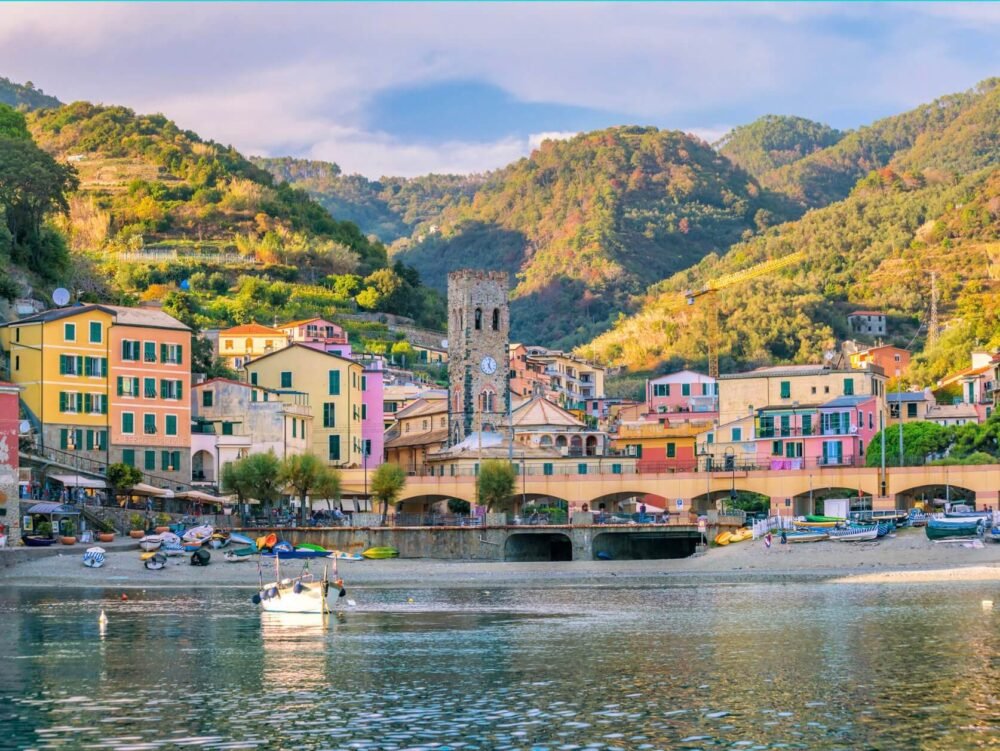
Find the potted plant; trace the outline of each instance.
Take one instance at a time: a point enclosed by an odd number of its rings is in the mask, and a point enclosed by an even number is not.
[[[129,534],[132,539],[140,539],[145,536],[144,528],[145,528],[143,516],[138,513],[132,513],[129,517],[129,522],[130,530]]]
[[[52,538],[52,523],[45,521],[35,525],[36,536]]]
[[[95,522],[96,537],[98,542],[109,543],[114,541],[114,530],[110,523],[106,521]]]
[[[72,545],[76,544],[77,540],[75,536],[75,523],[70,519],[64,519],[61,523],[62,532],[61,543],[65,545]]]
[[[170,516],[166,513],[162,512],[156,515],[156,524],[155,531],[158,535],[170,531]]]

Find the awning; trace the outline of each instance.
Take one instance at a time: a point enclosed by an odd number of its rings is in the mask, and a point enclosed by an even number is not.
[[[28,514],[70,515],[79,515],[80,511],[73,506],[52,502],[44,502],[35,504],[28,509]]]
[[[78,475],[48,475],[48,479],[56,481],[60,483],[65,487],[80,488],[107,489],[107,485],[105,481],[100,479],[85,477]]]
[[[174,496],[173,491],[166,489],[159,488],[143,483],[138,483],[130,489],[131,494],[149,496],[154,497],[171,498]]]
[[[230,502],[226,499],[215,496],[196,490],[192,490],[175,494],[175,498],[190,500],[197,502],[223,504]]]

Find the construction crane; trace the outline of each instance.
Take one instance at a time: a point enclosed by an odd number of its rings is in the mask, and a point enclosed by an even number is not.
[[[708,354],[709,374],[713,379],[719,377],[719,317],[716,293],[722,290],[775,272],[793,265],[805,259],[806,255],[805,251],[797,251],[780,258],[769,260],[743,270],[722,276],[706,283],[704,287],[685,291],[684,296],[687,306],[694,306],[699,300],[706,306],[706,337]]]

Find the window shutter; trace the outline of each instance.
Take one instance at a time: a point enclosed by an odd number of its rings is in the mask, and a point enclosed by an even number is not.
[[[167,398],[169,394],[169,381],[165,379],[160,379],[160,396],[163,398]]]
[[[331,460],[338,461],[340,460],[340,436],[332,435],[329,438],[329,457]]]
[[[75,432],[75,445],[78,451],[84,446],[83,442],[84,437],[83,433],[83,429],[77,429]]]
[[[60,449],[65,451],[68,447],[68,429],[60,429]]]
[[[101,394],[101,414],[106,415],[108,414],[108,399],[107,395]]]
[[[139,395],[139,389],[140,385],[138,377],[134,377],[130,380],[132,380],[132,395],[138,397]]]
[[[135,453],[134,449],[124,449],[122,452],[122,463],[134,467],[135,465]]]
[[[129,360],[130,348],[129,342],[123,339],[121,347],[121,355],[123,360]]]
[[[108,358],[102,357],[100,359],[101,367],[101,371],[99,375],[102,377],[106,377],[108,373]]]
[[[180,364],[183,362],[183,345],[176,345],[177,363]]]
[[[329,393],[332,395],[340,395],[340,371],[336,370],[331,370],[329,373]]]
[[[59,412],[66,412],[67,400],[67,396],[65,392],[59,392]]]
[[[93,404],[92,401],[92,395],[89,393],[85,393],[83,396],[83,411],[86,413],[91,413]]]
[[[161,362],[166,362],[168,359],[168,345],[164,343],[160,343],[160,358]]]
[[[179,400],[183,398],[183,384],[182,380],[177,379],[175,382],[176,385],[175,398]]]
[[[172,451],[171,454],[171,463],[175,471],[180,470],[180,457],[181,455],[179,451]]]
[[[93,450],[94,446],[94,431],[89,428],[86,432],[86,450]]]
[[[124,392],[124,380],[122,376],[117,376],[117,395],[122,396]]]
[[[155,470],[155,450],[145,450],[144,453],[144,468],[148,471]]]

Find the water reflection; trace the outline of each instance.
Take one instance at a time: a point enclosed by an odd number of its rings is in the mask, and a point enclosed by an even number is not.
[[[358,608],[329,616],[259,613],[248,605],[245,592],[137,593],[127,603],[99,590],[51,595],[12,590],[0,595],[0,623],[14,639],[13,653],[0,662],[0,748],[168,748],[437,749],[633,749],[784,748],[973,749],[998,744],[998,617],[978,604],[990,593],[979,587],[854,587],[795,585],[606,589],[357,591]],[[97,618],[103,607],[109,616],[103,639]]]

